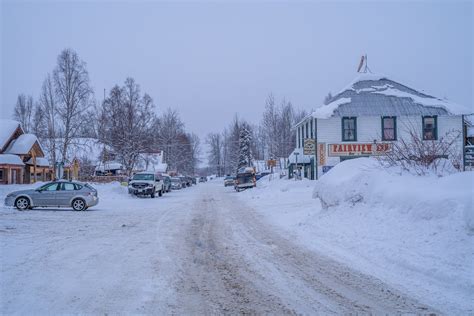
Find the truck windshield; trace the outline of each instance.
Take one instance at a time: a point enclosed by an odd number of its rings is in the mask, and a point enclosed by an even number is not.
[[[239,183],[246,183],[253,182],[253,175],[249,174],[244,174],[242,175],[238,175],[237,177],[237,181],[238,179]]]
[[[136,174],[133,176],[133,180],[140,180],[153,181],[154,179],[154,175],[152,174]]]

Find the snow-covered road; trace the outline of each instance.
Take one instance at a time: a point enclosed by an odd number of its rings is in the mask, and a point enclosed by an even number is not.
[[[263,220],[254,209],[246,203],[245,196],[223,186],[220,181],[213,181],[155,199],[140,199],[129,197],[121,187],[98,186],[101,203],[89,212],[38,210],[23,212],[2,208],[0,229],[2,258],[1,275],[1,314],[20,313],[77,313],[214,314],[231,313],[269,314],[362,313],[393,313],[402,312],[427,313],[436,311],[374,278],[299,245]]]

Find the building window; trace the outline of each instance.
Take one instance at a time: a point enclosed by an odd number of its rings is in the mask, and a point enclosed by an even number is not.
[[[397,139],[396,126],[396,117],[382,117],[382,140],[385,141],[393,141]]]
[[[0,181],[3,181],[4,179],[4,169],[0,169]]]
[[[306,125],[306,138],[309,138],[309,122],[307,122]]]
[[[437,140],[437,116],[424,116],[422,120],[423,130],[423,140]]]
[[[314,136],[313,123],[313,119],[311,119],[310,123],[311,137],[313,140]]]
[[[357,128],[356,117],[343,117],[342,120],[342,141],[356,141],[357,139]]]

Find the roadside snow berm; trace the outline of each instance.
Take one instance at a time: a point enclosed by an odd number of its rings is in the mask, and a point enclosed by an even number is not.
[[[342,162],[333,168],[317,182],[313,192],[313,198],[319,198],[324,209],[342,206],[350,207],[360,203],[370,208],[375,207],[379,209],[394,210],[408,215],[415,220],[425,220],[438,219],[462,214],[467,230],[474,231],[473,187],[474,183],[474,172],[459,172],[441,177],[435,175],[419,176],[404,172],[394,167],[389,168],[383,167],[375,158],[359,158]]]

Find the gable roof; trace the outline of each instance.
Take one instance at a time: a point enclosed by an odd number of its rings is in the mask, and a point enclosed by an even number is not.
[[[390,79],[384,75],[371,74],[361,74],[339,93],[333,97],[332,102],[316,109],[311,115],[311,117],[325,119],[335,116],[379,116],[442,115],[458,115],[474,113],[474,110],[455,104],[444,99],[440,99],[418,91]]]
[[[23,133],[20,123],[14,120],[6,119],[0,119],[0,152],[6,148],[10,139],[11,139],[13,135],[17,129],[20,129],[21,133]]]
[[[36,143],[37,143],[44,155],[44,152],[40,145],[36,136],[32,134],[21,134],[17,139],[13,140],[5,151],[6,154],[16,154],[18,155],[27,154],[35,144]]]

